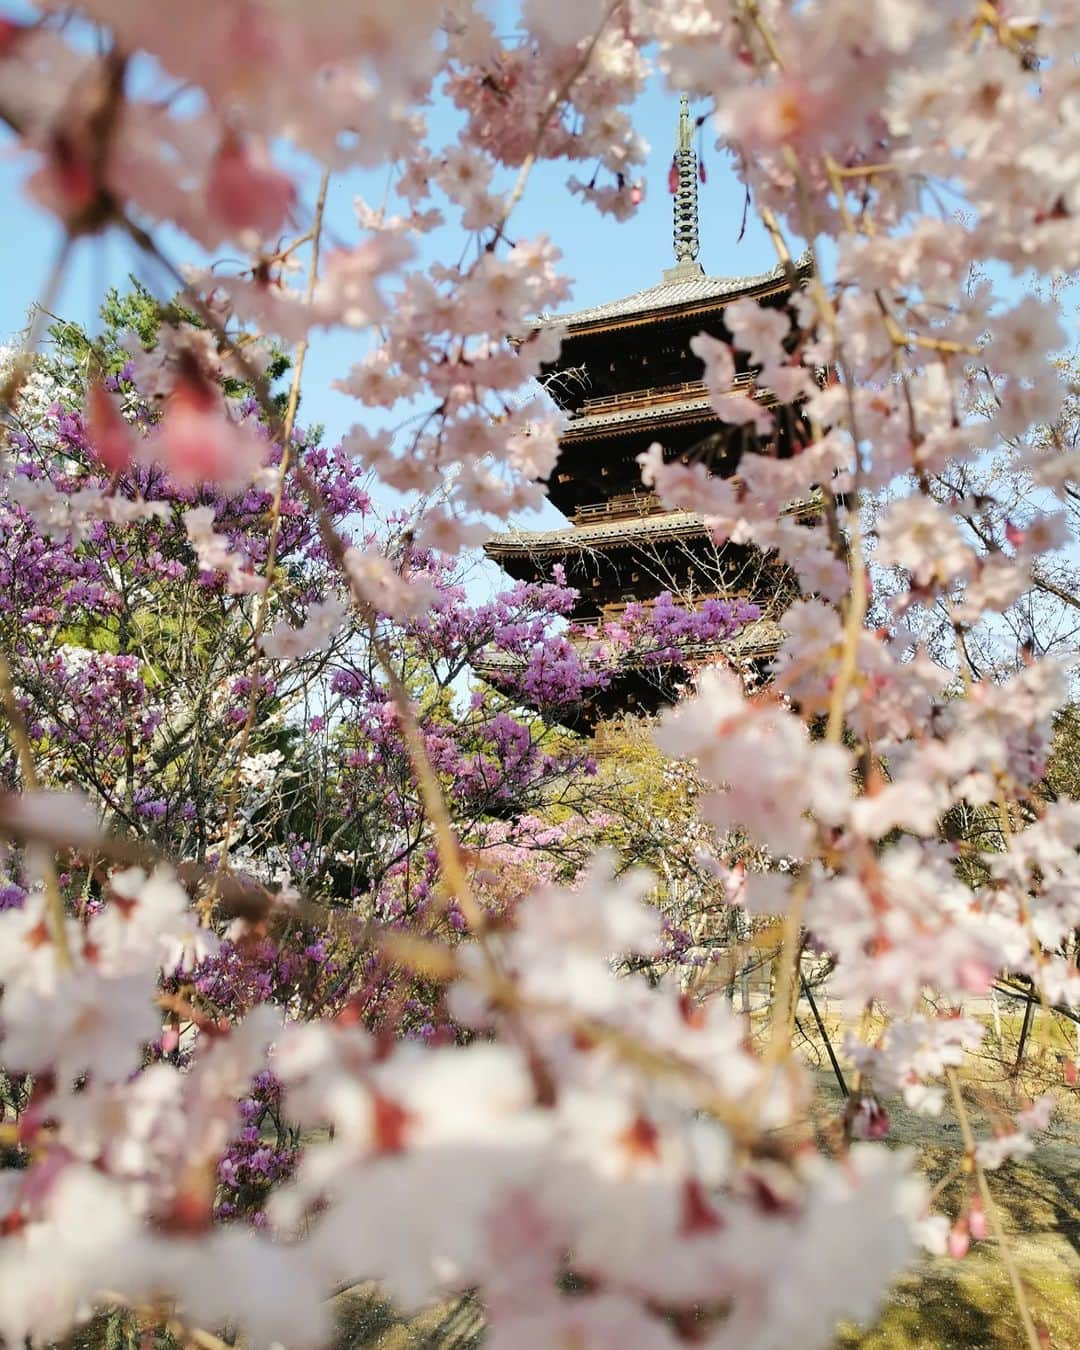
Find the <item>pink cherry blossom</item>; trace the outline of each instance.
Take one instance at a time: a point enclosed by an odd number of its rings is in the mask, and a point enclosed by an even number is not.
[[[68,293],[70,246],[119,240],[154,291],[111,299],[92,334],[63,323],[37,352],[0,351],[5,456],[0,467],[0,606],[12,621],[0,677],[8,723],[0,817],[0,1044],[11,1168],[0,1172],[0,1332],[9,1342],[61,1343],[114,1301],[193,1344],[225,1333],[259,1347],[325,1344],[332,1290],[372,1280],[406,1312],[470,1293],[496,1346],[829,1346],[840,1321],[870,1322],[917,1246],[957,1260],[988,1233],[981,1173],[1037,1149],[1054,1097],[971,1116],[952,1161],[975,1171],[963,1195],[931,1192],[908,1151],[883,1147],[894,1097],[928,1118],[957,1110],[997,1045],[973,1002],[1004,981],[1053,1011],[1080,1007],[1080,809],[1063,787],[1075,658],[1077,421],[1067,282],[1080,266],[1076,8],[880,0],[522,4],[509,16],[462,3],[87,0],[0,25],[0,110],[28,195],[66,236],[55,294]],[[776,252],[777,269],[738,283],[701,193],[701,268],[680,248],[668,306],[567,322],[580,243],[564,213],[597,212],[612,251],[672,147],[649,162],[641,98],[652,76],[689,99],[670,182],[685,220],[717,133],[749,231]],[[482,600],[469,552],[552,497],[568,510],[635,487],[643,516],[559,563],[551,539],[520,563],[538,576]],[[844,1053],[859,1077],[826,1151],[810,1138],[822,1104],[788,1032],[805,982],[845,1009]],[[650,604],[622,547],[637,528],[693,541]],[[713,420],[593,402],[647,384],[704,383]],[[304,423],[319,379],[354,401],[343,440]],[[759,949],[774,969],[768,1013],[730,997]],[[363,169],[371,196],[341,210],[342,171]],[[629,688],[665,704],[653,721],[630,717]]]
[[[295,200],[295,189],[291,181],[233,133],[227,132],[211,163],[206,186],[207,207],[211,216],[231,235],[250,230],[262,237],[269,237],[281,230]]]
[[[920,496],[911,496],[895,502],[888,507],[878,526],[877,558],[882,563],[900,566],[910,573],[914,582],[921,587],[947,586],[967,573],[974,563],[973,551],[964,544],[955,524],[942,508]]]
[[[128,469],[135,451],[133,433],[124,420],[111,397],[99,383],[95,382],[90,388],[88,412],[88,429],[92,445],[99,460],[109,473],[118,473]]]
[[[213,481],[229,488],[247,484],[261,465],[265,454],[265,446],[257,431],[250,425],[235,422],[227,413],[220,399],[199,380],[182,380],[170,395],[162,422],[146,445],[146,454],[161,462],[178,482],[193,484]]]
[[[778,366],[784,363],[782,343],[790,330],[790,317],[781,310],[767,308],[749,298],[737,300],[724,308],[724,320],[735,341],[735,345],[748,353],[752,362],[760,366]]]

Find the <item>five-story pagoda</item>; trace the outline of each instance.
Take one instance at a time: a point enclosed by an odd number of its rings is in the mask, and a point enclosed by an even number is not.
[[[682,99],[674,163],[674,266],[665,269],[659,283],[619,300],[544,320],[566,328],[560,356],[545,373],[545,388],[568,416],[560,441],[561,455],[549,485],[550,500],[568,519],[566,528],[533,532],[512,531],[492,537],[485,550],[512,578],[533,581],[551,580],[557,564],[564,569],[566,583],[580,591],[571,619],[584,625],[618,617],[628,604],[652,605],[661,593],[692,609],[708,598],[752,600],[762,616],[720,646],[730,656],[760,664],[773,652],[780,636],[774,618],[791,598],[792,581],[777,564],[749,546],[714,543],[698,513],[667,510],[642,484],[638,456],[656,441],[662,444],[665,460],[703,458],[713,473],[731,478],[752,432],[719,421],[702,380],[703,364],[690,350],[691,339],[703,331],[730,342],[724,322],[724,307],[743,296],[783,308],[810,271],[804,261],[749,278],[707,276],[698,261],[698,163],[686,97]],[[680,661],[658,665],[629,663],[584,713],[588,722],[619,712],[650,712],[671,701],[694,667],[717,657],[715,647],[686,651]],[[787,455],[800,432],[797,410],[782,409],[770,446],[753,442],[754,451]],[[736,383],[753,390],[753,373],[740,353]],[[499,661],[480,660],[477,672],[498,685]],[[754,396],[771,405],[767,390]]]

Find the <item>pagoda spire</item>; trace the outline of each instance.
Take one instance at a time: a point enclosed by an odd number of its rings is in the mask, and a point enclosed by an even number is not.
[[[676,267],[667,271],[678,276],[689,274],[698,275],[702,271],[697,261],[699,249],[698,204],[698,160],[694,144],[694,123],[690,115],[688,97],[681,95],[675,152],[672,167],[672,180],[674,191],[673,245]]]
[[[674,202],[674,230],[673,237],[676,264],[696,261],[699,249],[698,226],[698,162],[693,140],[693,124],[690,117],[688,97],[684,93],[681,97],[675,156],[677,183]]]

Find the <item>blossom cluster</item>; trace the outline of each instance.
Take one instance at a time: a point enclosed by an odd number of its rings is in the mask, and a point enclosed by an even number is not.
[[[27,191],[77,241],[114,230],[181,283],[144,328],[81,347],[65,373],[5,353],[0,563],[0,697],[10,732],[3,747],[0,1060],[19,1097],[3,1136],[19,1166],[0,1171],[0,1334],[56,1342],[107,1301],[194,1336],[237,1327],[252,1345],[316,1345],[328,1337],[326,1293],[346,1282],[375,1278],[405,1307],[477,1289],[496,1345],[826,1346],[839,1319],[868,1320],[918,1242],[959,1253],[995,1212],[936,1213],[907,1153],[882,1146],[888,1095],[930,1114],[953,1102],[975,1178],[1032,1148],[1053,1100],[1020,1103],[992,1138],[972,1134],[960,1073],[982,1030],[970,1007],[1002,974],[1022,978],[1049,1016],[1080,1007],[1080,813],[1045,785],[1057,718],[1071,691],[1066,639],[1043,640],[1028,616],[1079,602],[1071,557],[1079,467],[1061,280],[1080,265],[1076,6],[873,0],[588,0],[572,6],[524,0],[513,34],[463,0],[142,4],[135,0],[41,1],[29,22],[0,21],[0,113],[28,161]],[[537,161],[566,160],[569,193],[621,220],[644,196],[632,106],[652,70],[703,103],[792,284],[784,307],[744,297],[689,345],[738,464],[727,477],[661,443],[640,455],[643,482],[671,509],[700,511],[718,544],[752,545],[797,579],[772,660],[749,681],[715,654],[757,610],[735,598],[628,608],[617,622],[568,628],[574,598],[560,577],[474,604],[453,561],[500,520],[541,503],[562,425],[535,380],[559,356],[559,325],[537,322],[571,294],[550,239],[519,237],[513,215]],[[558,722],[622,668],[695,663],[717,657],[654,731],[657,748],[694,765],[704,857],[739,924],[777,915],[775,1002],[767,1028],[750,1026],[668,954],[688,949],[651,901],[665,885],[602,856],[586,869],[596,758]],[[788,1043],[807,951],[828,961],[830,993],[876,1034],[846,1045],[859,1076],[835,1157],[817,1151],[808,1124],[812,1083]],[[331,448],[295,423],[305,342],[316,328],[346,332],[358,358],[335,383],[357,405],[356,424]],[[356,202],[357,238],[334,242],[301,183],[354,165],[389,171],[384,205]],[[177,229],[215,263],[184,270],[163,244]],[[453,103],[451,143],[433,143],[432,99]],[[297,352],[291,387],[276,392],[278,340]],[[411,503],[382,526],[372,496],[389,491]],[[462,686],[495,656],[497,691]],[[1030,1350],[1040,1343],[1017,1280]]]
[[[779,1081],[744,1047],[740,1020],[722,1001],[694,1009],[679,986],[618,975],[610,954],[648,954],[661,937],[657,916],[642,900],[647,878],[616,879],[600,862],[576,890],[543,887],[520,904],[512,936],[460,948],[449,1001],[459,1023],[508,1036],[456,1048],[407,1040],[386,1046],[349,1020],[296,1022],[257,1006],[235,1025],[203,1023],[194,1047],[161,1030],[152,965],[172,973],[205,956],[206,932],[193,925],[182,888],[167,873],[113,872],[108,901],[88,922],[53,931],[43,888],[3,915],[5,1059],[12,1068],[45,1074],[19,1127],[20,1142],[35,1153],[29,1169],[5,1174],[4,1335],[55,1336],[103,1288],[141,1308],[169,1291],[180,1317],[200,1326],[240,1318],[255,1343],[317,1344],[326,1329],[322,1290],[362,1270],[378,1277],[406,1308],[485,1280],[493,1333],[511,1345],[556,1333],[608,1338],[622,1325],[660,1345],[676,1343],[661,1314],[722,1298],[734,1301],[714,1344],[741,1345],[749,1328],[777,1345],[807,1323],[807,1310],[770,1290],[777,1260],[810,1289],[827,1262],[852,1259],[855,1243],[877,1282],[896,1272],[909,1249],[923,1194],[902,1156],[854,1151],[846,1165],[807,1158],[798,1147],[757,1154],[754,1137],[790,1122],[806,1087],[798,1076]],[[214,1226],[214,1170],[232,1196],[278,1181],[260,1220],[277,1238]],[[813,1335],[824,1339],[835,1317],[868,1315],[874,1294],[842,1286],[814,1304]],[[259,1127],[271,1109],[327,1139],[295,1155],[263,1139]],[[645,1055],[671,1059],[672,1083],[655,1082]],[[586,1282],[589,1293],[569,1300],[558,1289],[569,1272]],[[146,1043],[161,1040],[162,1056],[134,1076]],[[218,1201],[219,1220],[233,1214],[238,1198]],[[62,1283],[41,1262],[64,1260]],[[92,1241],[87,1238],[86,1206],[94,1211]],[[507,1007],[505,979],[518,989]]]

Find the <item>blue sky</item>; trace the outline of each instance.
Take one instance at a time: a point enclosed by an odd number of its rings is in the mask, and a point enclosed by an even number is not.
[[[653,76],[633,111],[635,124],[652,148],[644,171],[646,198],[633,219],[619,224],[568,194],[564,182],[573,171],[587,180],[592,165],[542,164],[536,167],[507,229],[511,238],[530,238],[546,232],[563,254],[561,269],[574,280],[572,309],[618,297],[659,282],[662,270],[672,264],[672,201],[667,184],[678,120],[678,95]],[[42,294],[63,238],[56,221],[29,201],[22,187],[35,163],[0,138],[0,200],[5,201],[4,238],[6,261],[0,293],[0,344],[8,342],[25,327],[29,309]],[[724,275],[749,275],[771,268],[777,260],[771,242],[751,209],[741,241],[744,195],[725,152],[714,149],[715,138],[706,125],[701,138],[707,179],[700,189],[701,262],[707,272]],[[56,313],[95,331],[99,299],[110,284],[123,289],[131,272],[166,299],[176,288],[116,232],[78,243],[54,307]],[[329,441],[340,438],[354,422],[375,423],[373,413],[331,387],[368,348],[367,334],[314,332],[305,368],[300,419],[307,425],[323,424]],[[386,171],[345,174],[332,180],[328,198],[327,242],[346,246],[360,237],[352,205],[358,193],[374,205],[384,200],[388,180]],[[457,262],[467,237],[450,224],[424,242],[423,261]],[[435,149],[452,141],[460,114],[445,100],[437,99],[428,112],[430,145]],[[165,228],[154,236],[175,263],[207,261],[190,239]],[[161,94],[161,75],[150,61],[135,64],[131,78],[139,96]],[[320,170],[302,161],[296,165],[301,202],[313,203]],[[549,504],[515,522],[526,528],[554,528],[565,522]],[[473,583],[485,590],[502,585],[501,577],[482,563]],[[514,0],[495,0],[487,8],[508,21],[499,31],[510,31]],[[34,11],[19,0],[0,1],[0,13],[26,18]],[[494,186],[508,191],[517,175],[509,170]],[[402,209],[401,199],[391,194],[390,209]],[[396,494],[388,494],[386,507],[398,501]],[[310,217],[300,214],[301,230]]]
[[[510,236],[523,239],[546,231],[563,254],[563,270],[574,279],[573,308],[615,298],[655,283],[672,260],[672,201],[666,185],[678,114],[678,96],[654,76],[634,109],[635,124],[653,148],[644,171],[646,198],[633,220],[620,224],[595,212],[565,191],[565,179],[573,171],[586,178],[591,168],[560,163],[538,165],[510,224]],[[29,309],[42,292],[62,240],[55,220],[28,201],[22,187],[34,164],[0,134],[0,198],[5,204],[3,239],[6,253],[0,286],[0,343],[8,341],[24,327]],[[726,156],[706,126],[702,141],[708,181],[700,187],[701,261],[708,273],[743,276],[767,269],[776,262],[771,243],[751,209],[744,237],[739,239],[745,197]],[[156,293],[166,297],[174,290],[116,233],[79,243],[54,309],[94,331],[98,301],[109,284],[124,288],[129,271],[146,281]],[[330,441],[339,437],[356,421],[367,421],[372,414],[331,386],[366,350],[368,338],[362,333],[314,333],[305,373],[301,418],[308,425],[323,423]],[[387,184],[386,172],[342,175],[331,183],[328,216],[329,242],[347,245],[359,237],[351,204],[358,193],[374,203],[382,202]],[[458,113],[438,98],[429,112],[430,144],[436,148],[452,140]],[[425,243],[425,259],[458,260],[465,237],[448,226]],[[195,245],[174,231],[164,230],[158,238],[174,262],[203,261]],[[298,168],[302,200],[312,202],[318,178],[318,167],[304,163]],[[155,93],[161,81],[148,61],[133,72],[140,93]],[[550,528],[562,522],[554,508],[520,521],[527,528]],[[1018,298],[1022,283],[1003,273],[994,279],[1007,304]],[[34,11],[20,0],[0,0],[0,14],[25,18]],[[488,8],[512,18],[516,0],[492,0]],[[1075,299],[1071,293],[1065,307],[1075,340]],[[508,172],[497,186],[508,189],[516,175]]]
[[[563,269],[574,278],[574,308],[620,296],[659,281],[662,268],[671,264],[672,201],[666,187],[679,101],[655,78],[649,84],[635,111],[637,126],[653,147],[645,171],[647,195],[635,218],[622,224],[602,216],[565,192],[565,180],[574,167],[584,178],[590,169],[561,163],[538,166],[510,224],[510,237],[531,237],[545,231],[563,252]],[[6,203],[4,229],[6,260],[0,292],[0,341],[7,341],[24,327],[29,309],[42,292],[62,238],[56,222],[27,199],[22,186],[33,164],[7,143],[0,151],[0,198]],[[701,261],[707,271],[726,275],[755,273],[775,264],[771,244],[751,211],[744,239],[738,241],[744,196],[723,152],[714,151],[707,127],[704,141],[707,182],[701,186]],[[161,295],[173,290],[117,233],[79,243],[55,307],[58,313],[94,329],[98,298],[110,283],[123,287],[130,271],[143,278]],[[303,419],[325,424],[329,437],[340,436],[365,410],[330,386],[364,352],[366,339],[353,333],[316,334],[305,373]],[[386,174],[355,173],[339,177],[331,185],[328,215],[330,238],[344,244],[359,237],[351,205],[358,192],[374,203],[383,201]],[[431,144],[442,145],[452,136],[455,110],[439,102],[430,112]],[[200,261],[198,249],[183,236],[166,230],[160,236],[170,256],[177,262]],[[445,260],[456,261],[464,238],[448,227],[432,243]],[[300,167],[302,196],[312,199],[318,171],[310,165]]]

